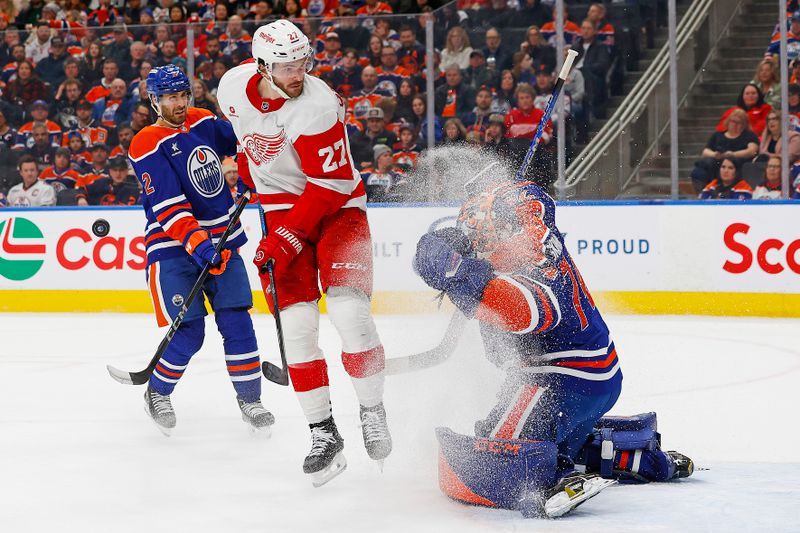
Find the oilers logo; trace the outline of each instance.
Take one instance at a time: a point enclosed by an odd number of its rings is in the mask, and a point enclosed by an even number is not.
[[[211,198],[215,196],[222,190],[224,182],[223,175],[221,169],[221,164],[217,155],[209,146],[203,145],[194,148],[187,161],[187,173],[190,181],[197,191],[203,196],[207,198]]]

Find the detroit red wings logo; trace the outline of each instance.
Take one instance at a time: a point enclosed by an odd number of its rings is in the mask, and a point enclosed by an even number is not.
[[[257,133],[246,135],[243,139],[243,146],[250,159],[255,165],[259,166],[263,163],[267,163],[275,159],[282,151],[285,145],[286,138],[284,130],[280,130],[276,135],[265,135]]]

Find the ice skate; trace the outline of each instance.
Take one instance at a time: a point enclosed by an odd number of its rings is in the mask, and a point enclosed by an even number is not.
[[[382,402],[377,405],[369,408],[361,406],[360,413],[362,432],[365,447],[370,458],[378,462],[378,467],[382,472],[383,466],[383,461],[390,453],[392,449],[392,441],[387,424],[385,410]]]
[[[252,402],[246,402],[237,396],[237,402],[242,414],[243,421],[247,423],[252,432],[258,432],[270,437],[271,433],[271,425],[273,425],[275,420],[273,415],[262,404],[260,400]]]
[[[694,465],[692,460],[688,457],[676,451],[667,451],[666,453],[674,462],[676,469],[672,479],[677,479],[691,476],[694,471]]]
[[[584,474],[576,472],[561,479],[555,486],[541,494],[533,493],[524,497],[520,504],[520,509],[525,517],[557,518],[568,513],[587,500],[595,496],[604,489],[617,481],[604,479],[597,474]]]
[[[318,423],[310,424],[312,444],[311,449],[304,461],[303,470],[306,474],[312,474],[312,483],[314,487],[319,487],[325,484],[345,470],[347,463],[342,451],[344,446],[344,441],[338,432],[333,417]]]
[[[159,430],[166,436],[170,436],[172,430],[176,424],[176,418],[175,413],[172,407],[169,395],[162,395],[154,391],[148,386],[144,394],[145,404],[145,411],[154,422]]]

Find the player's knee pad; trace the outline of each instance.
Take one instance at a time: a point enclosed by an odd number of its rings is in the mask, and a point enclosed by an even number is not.
[[[466,503],[510,509],[517,509],[524,494],[529,491],[537,491],[553,486],[557,480],[557,448],[554,442],[540,441],[526,441],[510,439],[477,438],[458,434],[447,428],[437,428],[436,433],[440,445],[439,468],[439,480],[440,490],[449,497]]]
[[[319,330],[319,309],[316,302],[300,302],[287,307],[281,310],[281,317],[287,360],[289,364],[302,363],[321,358],[318,344]]]
[[[370,301],[367,295],[361,290],[349,287],[332,286],[326,292],[328,313],[331,321],[341,337],[343,352],[350,353],[363,352],[379,345],[380,341],[371,313]]]
[[[215,319],[218,330],[223,338],[225,354],[230,355],[257,352],[257,342],[251,318],[246,308],[234,308],[230,309],[221,309],[215,312]]]
[[[588,472],[599,472],[602,477],[617,479],[622,482],[643,483],[654,481],[666,481],[675,478],[675,465],[672,458],[660,448],[661,437],[657,430],[656,413],[651,412],[628,417],[616,416],[603,417],[599,419],[589,440],[580,453],[577,463],[584,464]]]

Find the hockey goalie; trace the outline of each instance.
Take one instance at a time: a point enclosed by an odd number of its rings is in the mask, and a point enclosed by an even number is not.
[[[623,375],[613,340],[556,226],[554,202],[539,186],[526,182],[494,182],[467,200],[460,210],[457,227],[430,231],[420,239],[414,261],[415,270],[430,287],[444,292],[466,316],[479,320],[486,356],[507,373],[496,403],[485,418],[475,423],[475,436],[460,435],[446,428],[436,429],[440,445],[439,477],[441,490],[451,498],[467,503],[519,510],[527,517],[556,517],[564,515],[611,484],[618,482],[667,481],[691,475],[694,467],[690,459],[680,453],[661,450],[655,412],[629,417],[604,417],[620,396]]]

